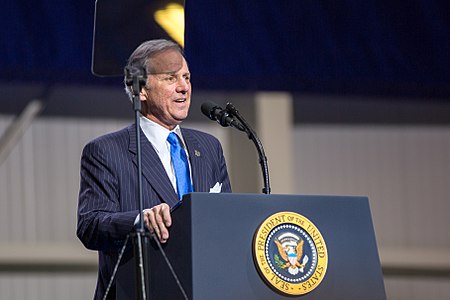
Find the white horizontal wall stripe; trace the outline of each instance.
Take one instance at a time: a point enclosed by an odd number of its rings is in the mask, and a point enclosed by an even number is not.
[[[32,242],[71,241],[76,240],[75,234],[76,222],[76,211],[79,183],[79,162],[82,148],[87,141],[97,136],[125,126],[129,122],[110,120],[81,120],[57,118],[37,118],[0,168],[0,193],[1,199],[0,242]],[[7,118],[1,118],[0,127],[0,133],[8,126]]]
[[[389,246],[397,249],[420,248],[450,249],[450,145],[450,126],[297,126],[294,131],[295,170],[293,175],[296,194],[368,195],[370,200],[379,246]],[[79,243],[75,235],[77,202],[79,183],[79,161],[82,147],[89,139],[128,125],[129,121],[52,118],[37,118],[5,162],[0,167],[0,244],[35,244],[52,246],[58,243]],[[28,274],[0,273],[0,299],[91,299],[95,283],[95,274],[89,273],[83,274]],[[187,126],[210,132],[221,140],[227,160],[234,159],[228,155],[229,131],[211,123],[186,123]],[[408,299],[397,295],[406,295],[411,286],[403,280],[398,288],[395,280],[387,279],[388,295],[392,289],[393,299]],[[448,284],[435,284],[436,295],[447,295]],[[0,135],[12,120],[8,116],[0,116]]]
[[[369,196],[379,244],[383,246],[406,247],[431,247],[450,248],[450,174],[450,127],[403,126],[298,126],[295,131],[296,174],[297,188],[295,192],[299,194],[319,194],[364,195]]]
[[[448,127],[401,127],[301,126],[295,130],[296,174],[296,194],[333,194],[366,195],[370,197],[379,243],[389,246],[420,246],[449,247],[449,231],[450,201],[450,140]],[[1,198],[0,241],[61,241],[74,239],[79,173],[79,158],[82,147],[89,139],[123,126],[129,122],[52,119],[37,119],[0,169],[0,194]],[[227,133],[218,128],[199,124],[190,124],[193,128],[208,129],[221,138],[226,152],[227,146]],[[3,118],[0,124],[4,129],[9,122]],[[415,234],[434,232],[434,234],[422,234],[419,240]]]

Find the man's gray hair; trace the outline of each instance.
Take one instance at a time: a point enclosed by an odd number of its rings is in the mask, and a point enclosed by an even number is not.
[[[127,63],[126,67],[130,67],[145,68],[148,75],[152,72],[150,62],[150,60],[154,55],[167,50],[172,49],[177,51],[185,58],[184,52],[182,48],[176,43],[172,41],[163,39],[152,40],[146,41],[139,45],[130,56]],[[126,85],[126,78],[124,78],[125,90],[132,102],[132,93],[130,87]]]

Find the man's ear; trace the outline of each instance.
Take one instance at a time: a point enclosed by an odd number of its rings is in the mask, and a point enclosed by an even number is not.
[[[146,88],[142,88],[140,92],[140,100],[143,101],[147,100],[147,90]]]

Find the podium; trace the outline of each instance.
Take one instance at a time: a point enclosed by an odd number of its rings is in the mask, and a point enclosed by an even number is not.
[[[169,240],[163,247],[189,299],[360,299],[386,299],[384,285],[369,205],[368,197],[340,196],[319,196],[207,193],[192,193],[184,197],[182,205],[173,212]],[[255,234],[266,219],[279,212],[293,212],[305,217],[316,226],[326,244],[327,256],[327,266],[324,276],[314,289],[302,295],[288,295],[271,286],[264,277],[254,256],[254,242]],[[159,250],[155,245],[150,254],[150,299],[184,299]],[[116,283],[116,294],[118,300],[136,299],[135,263],[133,257],[126,257],[119,268]],[[314,255],[309,255],[309,262],[313,261]]]

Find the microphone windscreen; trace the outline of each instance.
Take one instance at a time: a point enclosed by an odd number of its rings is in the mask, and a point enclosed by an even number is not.
[[[212,120],[216,120],[215,115],[214,117],[213,113],[216,109],[220,109],[221,110],[220,106],[212,102],[204,102],[201,106],[201,110],[203,114],[207,116],[208,118]]]

